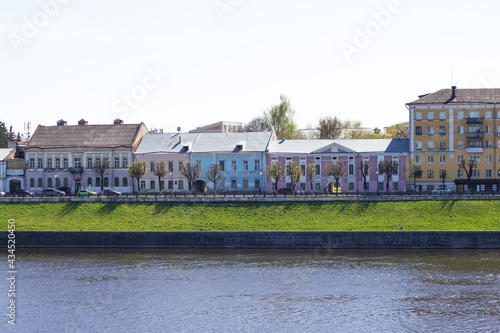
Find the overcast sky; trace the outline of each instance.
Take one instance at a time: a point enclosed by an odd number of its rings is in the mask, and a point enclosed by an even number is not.
[[[246,122],[260,115],[270,106],[278,103],[281,92],[289,97],[296,112],[296,121],[301,129],[316,124],[320,116],[338,116],[342,119],[361,120],[364,127],[379,128],[409,119],[405,103],[415,100],[419,95],[455,85],[459,88],[500,87],[499,55],[500,51],[498,15],[500,8],[499,1],[361,0],[356,1],[306,0],[142,0],[99,0],[1,0],[0,8],[0,120],[22,132],[24,122],[31,121],[34,129],[38,124],[53,125],[61,118],[74,125],[82,117],[92,124],[109,123],[118,116],[128,123],[144,122],[147,126],[174,132],[179,125],[185,131],[220,120]]]

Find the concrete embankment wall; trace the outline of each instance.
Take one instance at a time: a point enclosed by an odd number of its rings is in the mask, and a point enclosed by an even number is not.
[[[16,248],[32,247],[55,248],[75,247],[118,248],[271,248],[275,249],[284,248],[339,249],[362,248],[406,248],[410,249],[441,248],[489,248],[500,249],[500,231],[444,231],[440,232],[424,231],[366,232],[237,232],[78,232],[18,231],[15,235]],[[9,236],[8,232],[0,232],[2,247],[6,248],[7,242]]]

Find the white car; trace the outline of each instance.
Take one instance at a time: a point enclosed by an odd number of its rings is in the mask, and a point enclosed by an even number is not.
[[[447,189],[449,188],[444,187],[440,187],[431,191],[431,194],[451,194],[451,190]]]

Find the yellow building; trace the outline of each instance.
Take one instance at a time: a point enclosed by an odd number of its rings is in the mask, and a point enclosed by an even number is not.
[[[470,187],[471,191],[499,191],[500,157],[497,150],[500,146],[500,110],[496,105],[500,100],[500,89],[457,89],[454,85],[451,89],[443,89],[433,93],[421,96],[416,100],[406,104],[409,111],[410,126],[410,144],[409,171],[415,166],[420,166],[422,172],[421,177],[416,179],[416,191],[429,191],[443,185],[443,172],[446,172],[445,184],[449,189],[460,191],[466,190]],[[467,162],[471,159],[478,163],[473,170],[459,168],[459,164],[463,159]],[[408,183],[413,185],[413,178],[409,176]],[[468,171],[471,175],[469,184],[467,176]]]

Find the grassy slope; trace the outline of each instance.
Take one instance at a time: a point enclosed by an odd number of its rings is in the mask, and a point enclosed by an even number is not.
[[[191,203],[88,203],[0,204],[1,230],[7,230],[7,220],[11,218],[16,219],[16,230],[62,230],[105,231],[136,231],[149,230],[153,231],[216,230],[232,231],[249,230],[276,230],[293,231],[297,230],[320,231],[364,230],[371,231],[397,230],[399,224],[403,225],[404,230],[500,230],[500,220],[497,212],[500,207],[500,201],[422,201],[420,202],[365,202],[333,203],[329,202],[295,203]]]

